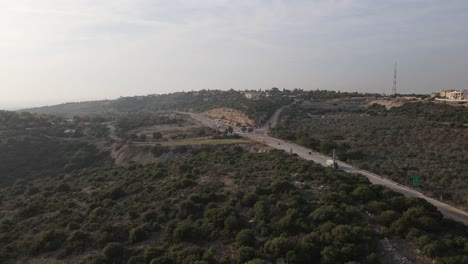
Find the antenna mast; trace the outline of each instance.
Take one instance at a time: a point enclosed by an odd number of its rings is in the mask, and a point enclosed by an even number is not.
[[[392,94],[395,96],[397,92],[396,93],[397,87],[397,62],[395,62],[394,67],[394,78],[393,83]]]

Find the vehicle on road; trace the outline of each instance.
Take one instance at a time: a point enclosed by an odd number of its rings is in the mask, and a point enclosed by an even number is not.
[[[337,162],[331,159],[329,159],[326,161],[326,165],[329,167],[331,167],[335,169],[338,169],[338,165]]]

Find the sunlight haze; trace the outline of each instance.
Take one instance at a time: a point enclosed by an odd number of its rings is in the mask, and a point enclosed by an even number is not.
[[[85,0],[0,0],[0,109],[54,104],[70,101],[109,99],[127,96],[205,89],[267,89],[273,87],[389,93],[392,87],[394,62],[398,61],[398,93],[429,93],[448,88],[468,89],[468,15],[468,1],[401,0],[383,1],[360,0],[276,1],[247,0],[243,1],[211,0],[132,1],[126,0],[99,1]]]

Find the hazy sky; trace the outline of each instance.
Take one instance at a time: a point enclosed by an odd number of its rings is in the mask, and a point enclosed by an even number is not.
[[[204,89],[266,89],[274,86],[283,88],[326,89],[391,93],[394,61],[398,61],[398,90],[407,93],[428,93],[443,88],[468,89],[468,0],[459,0],[256,0],[12,0],[0,0],[0,108],[31,106],[81,100],[113,98],[124,96]]]

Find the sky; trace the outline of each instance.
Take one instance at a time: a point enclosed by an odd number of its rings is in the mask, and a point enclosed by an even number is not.
[[[123,96],[155,94],[205,89],[268,89],[272,87],[388,93],[392,92],[394,62],[398,63],[397,90],[401,93],[429,93],[443,89],[468,89],[468,0],[218,0],[0,0],[0,109],[48,105],[66,102],[117,98]]]

